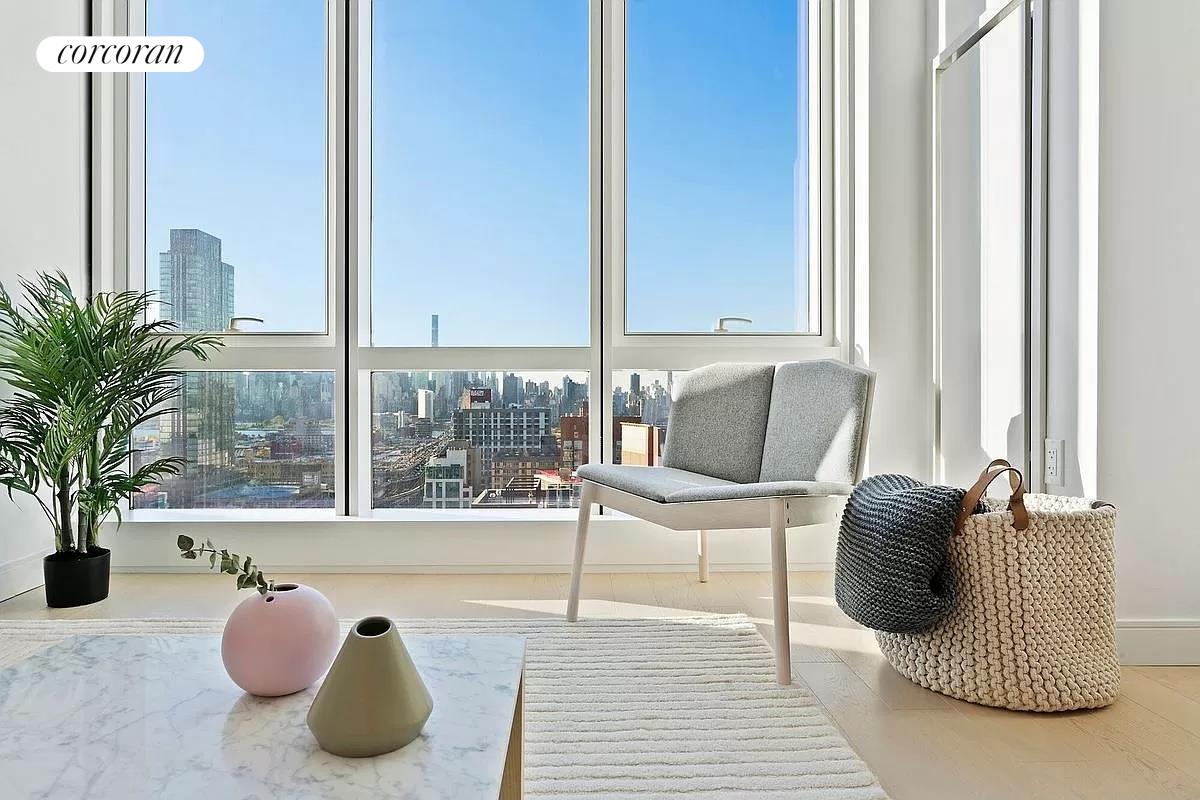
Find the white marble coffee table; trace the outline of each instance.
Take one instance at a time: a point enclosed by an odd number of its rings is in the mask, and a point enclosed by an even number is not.
[[[435,709],[419,739],[399,751],[369,759],[345,759],[320,751],[304,720],[316,688],[283,698],[263,699],[247,696],[228,679],[221,665],[218,636],[72,636],[0,672],[0,798],[202,798],[206,800],[344,798],[435,798],[506,800],[521,797],[523,638],[494,636],[405,636],[405,641],[433,696]]]

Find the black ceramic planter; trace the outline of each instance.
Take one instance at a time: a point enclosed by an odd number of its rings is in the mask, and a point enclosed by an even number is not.
[[[49,607],[62,608],[86,605],[105,599],[109,595],[110,550],[98,547],[90,547],[86,556],[73,552],[54,553],[43,558],[46,601]]]

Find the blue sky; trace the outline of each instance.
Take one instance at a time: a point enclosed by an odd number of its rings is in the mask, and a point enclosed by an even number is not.
[[[321,0],[239,2],[235,0],[148,0],[147,32],[196,36],[205,48],[205,61],[197,72],[149,74],[147,84],[147,285],[154,289],[158,282],[158,253],[168,249],[170,228],[199,228],[221,239],[223,259],[236,267],[236,313],[263,317],[281,330],[319,330],[325,328],[325,189],[324,10]]]
[[[630,0],[627,22],[627,325],[629,330],[708,330],[719,315],[736,315],[754,318],[753,330],[793,330],[796,323],[796,291],[807,286],[807,228],[794,220],[806,216],[807,194],[798,193],[803,206],[797,211],[793,185],[807,185],[807,126],[797,124],[798,92],[808,89],[796,67],[807,58],[796,25],[807,23],[795,0]]]
[[[583,345],[588,333],[588,12],[586,0],[376,0],[374,11],[373,340],[382,345],[427,345],[430,313],[439,313],[441,345]],[[807,276],[806,195],[806,127],[796,114],[805,87],[797,72],[804,36],[795,0],[629,0],[627,125],[629,326],[631,330],[705,330],[722,313],[754,317],[754,330],[793,330]],[[149,76],[147,245],[150,286],[157,285],[157,252],[166,249],[171,227],[198,227],[222,239],[224,259],[237,268],[237,313],[262,316],[274,330],[308,330],[324,328],[325,199],[324,12],[321,0],[149,0],[149,33],[195,35],[206,47],[205,63],[196,73]]]

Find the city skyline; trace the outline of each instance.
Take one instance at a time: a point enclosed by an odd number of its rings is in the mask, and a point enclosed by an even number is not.
[[[187,371],[179,377],[179,394],[172,402],[173,410],[136,430],[133,443],[139,464],[153,458],[174,457],[182,459],[179,474],[165,478],[134,498],[133,508],[328,507],[333,506],[333,440],[333,372],[221,371]],[[159,254],[160,318],[171,320],[183,331],[224,329],[233,313],[238,269],[224,260],[221,239],[204,231],[195,228],[170,230],[170,249]]]
[[[444,371],[377,371],[372,377],[372,500],[376,508],[459,508],[567,507],[578,502],[578,480],[573,473],[587,458],[588,383],[586,373],[550,371]]]
[[[571,507],[579,502],[577,468],[590,460],[589,375],[583,371],[487,371],[381,372],[373,378],[371,423],[373,502],[376,507],[453,508]],[[182,474],[154,486],[134,501],[135,508],[274,507],[329,507],[333,501],[334,375],[328,372],[185,372],[176,411],[134,436],[140,459],[173,455],[187,459]],[[194,327],[210,311],[197,298],[222,303],[221,289],[237,272],[221,260],[220,241],[200,231],[187,230],[174,237],[181,252],[163,253],[163,280],[179,288],[190,283],[195,295],[178,316],[181,323]],[[674,371],[614,372],[614,458],[621,462],[620,424],[631,420],[659,426],[664,435]]]
[[[590,374],[582,371],[446,370],[376,372],[372,379],[371,430],[373,503],[376,507],[467,508],[569,507],[579,501],[578,467],[590,461]],[[333,372],[189,371],[180,376],[181,391],[173,412],[141,428],[134,437],[139,461],[170,455],[184,460],[180,474],[151,487],[134,501],[135,508],[272,507],[329,507],[333,502]],[[171,229],[171,249],[159,254],[160,280],[167,301],[159,314],[188,331],[214,328],[231,313],[238,269],[224,260],[221,239],[199,229]],[[621,462],[623,422],[645,423],[665,434],[675,371],[614,371],[612,398],[614,461]],[[439,315],[430,317],[430,344],[439,346]]]
[[[376,508],[425,508],[572,507],[578,505],[580,484],[575,470],[592,459],[590,448],[589,380],[586,373],[565,371],[378,371],[372,378],[372,500]],[[647,423],[660,443],[664,440],[674,371],[646,370],[614,374],[613,417],[614,461],[622,462],[621,422]],[[637,391],[624,389],[624,382],[638,383]]]

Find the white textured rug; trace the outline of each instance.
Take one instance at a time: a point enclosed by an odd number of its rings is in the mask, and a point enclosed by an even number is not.
[[[504,620],[398,620],[402,633],[511,634],[527,636],[525,793],[527,797],[598,800],[676,798],[794,798],[801,800],[873,800],[886,797],[876,781],[805,689],[775,685],[772,651],[743,614],[666,619],[588,620],[569,625],[560,619]],[[0,621],[0,668],[73,634],[219,634],[224,621],[215,620]]]

